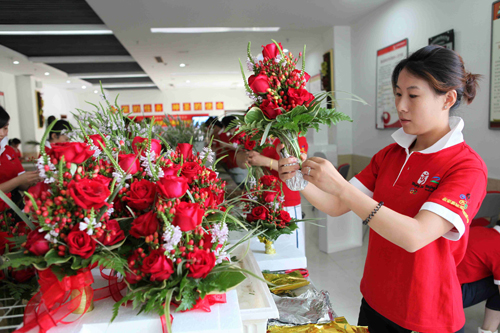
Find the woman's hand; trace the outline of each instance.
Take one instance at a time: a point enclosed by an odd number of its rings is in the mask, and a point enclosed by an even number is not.
[[[39,171],[28,171],[16,177],[19,185],[18,185],[21,189],[25,190],[39,182],[43,180],[44,179],[39,176]]]
[[[259,166],[263,167],[265,166],[269,166],[270,159],[268,157],[264,156],[259,153],[255,151],[249,151],[248,154],[248,163],[252,166]]]
[[[349,184],[337,170],[328,160],[318,157],[312,157],[304,162],[302,165],[302,171],[304,179],[310,182],[323,191],[337,196],[341,193],[345,186]]]
[[[283,158],[279,159],[278,164],[278,171],[280,179],[284,181],[293,177],[296,171],[300,169],[297,158],[293,157]],[[281,151],[284,147],[284,144],[278,144],[277,150],[279,156]],[[307,154],[303,153],[301,156],[302,161],[305,161],[307,158]]]

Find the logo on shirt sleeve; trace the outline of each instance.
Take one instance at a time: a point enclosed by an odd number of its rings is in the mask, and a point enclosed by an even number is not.
[[[466,219],[467,223],[469,223],[469,217],[465,210],[468,208],[469,204],[470,197],[470,193],[469,193],[465,195],[464,194],[460,194],[458,203],[453,200],[449,199],[445,196],[442,200],[460,209]]]

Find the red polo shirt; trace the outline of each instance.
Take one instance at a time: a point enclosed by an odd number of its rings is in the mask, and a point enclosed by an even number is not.
[[[282,185],[283,193],[285,198],[283,206],[287,207],[296,206],[301,203],[300,191],[292,191],[287,187],[286,183],[282,182],[277,171],[271,169],[271,174],[278,178]],[[276,160],[276,161],[272,163],[276,163],[280,158],[275,148],[280,144],[280,139],[275,139],[272,147],[263,148],[262,155]],[[298,141],[301,153],[307,153],[308,149],[308,144],[305,136],[299,136]]]
[[[367,303],[383,316],[406,329],[429,333],[455,332],[464,326],[465,320],[462,303],[461,287],[455,270],[465,254],[470,223],[479,208],[486,193],[487,169],[481,158],[462,140],[463,121],[457,117],[450,117],[450,132],[432,146],[420,152],[409,152],[409,148],[416,137],[405,133],[402,128],[392,135],[396,142],[379,151],[364,170],[351,180],[352,184],[379,202],[383,201],[387,207],[406,216],[415,217],[420,210],[428,210],[444,218],[455,226],[451,231],[414,253],[410,253],[370,230],[369,247],[361,287],[361,291]]]
[[[223,160],[227,167],[230,169],[238,167],[236,163],[235,154],[235,150],[227,148],[222,148],[221,151],[220,155],[222,156],[227,155]],[[221,133],[219,136],[220,140],[225,143],[230,144],[231,144],[229,135],[226,133]]]
[[[458,265],[457,272],[459,280],[461,284],[474,282],[493,275],[495,284],[500,285],[500,225],[493,228],[479,227],[471,228],[469,234],[469,242],[465,256],[461,263]]]
[[[1,153],[0,154],[0,183],[3,183],[12,179],[16,177],[20,174],[24,172],[24,169],[20,161],[17,157],[15,150],[11,147],[6,145],[0,148]]]

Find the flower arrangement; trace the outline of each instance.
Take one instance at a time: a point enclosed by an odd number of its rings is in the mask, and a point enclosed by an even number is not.
[[[318,132],[320,124],[333,125],[341,121],[352,121],[350,117],[341,112],[337,111],[334,105],[323,106],[324,102],[328,96],[333,97],[330,92],[319,93],[315,96],[307,91],[306,84],[310,77],[305,71],[305,50],[295,59],[292,53],[284,54],[282,45],[273,40],[273,43],[263,46],[262,55],[262,60],[252,57],[249,42],[247,52],[248,56],[247,60],[248,70],[252,71],[253,75],[246,79],[243,67],[240,62],[241,71],[244,79],[247,95],[255,102],[245,116],[240,116],[237,121],[233,122],[232,126],[239,126],[238,132],[255,133],[254,140],[259,140],[262,145],[270,134],[278,138],[284,145],[283,157],[296,156],[300,162],[300,150],[297,140],[298,135],[305,135],[309,129],[313,128]],[[287,186],[292,190],[302,190],[307,183],[303,179],[299,169],[295,178],[287,180]],[[300,58],[302,58],[302,69],[296,69]],[[365,103],[362,99],[354,95],[353,100]]]

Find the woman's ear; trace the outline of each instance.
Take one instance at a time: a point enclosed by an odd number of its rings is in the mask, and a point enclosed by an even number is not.
[[[445,95],[445,102],[443,106],[443,109],[449,109],[456,103],[457,97],[457,93],[455,89],[448,91]]]

